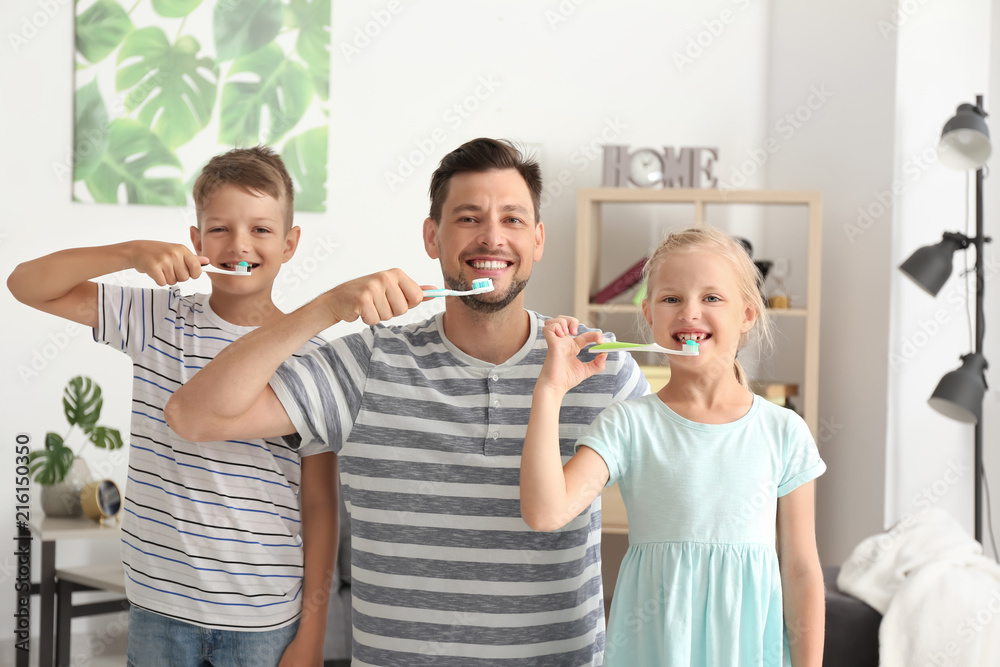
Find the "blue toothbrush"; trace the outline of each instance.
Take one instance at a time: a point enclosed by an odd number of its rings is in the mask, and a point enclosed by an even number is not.
[[[429,289],[423,291],[424,296],[429,297],[454,296],[462,296],[483,293],[493,291],[494,287],[492,279],[488,278],[482,279],[475,279],[472,284],[472,289],[464,291],[460,291],[448,289]]]

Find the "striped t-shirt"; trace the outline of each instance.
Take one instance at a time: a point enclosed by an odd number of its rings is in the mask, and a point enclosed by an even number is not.
[[[301,612],[303,563],[299,502],[300,456],[323,451],[316,445],[304,447],[280,439],[193,443],[179,437],[165,423],[163,409],[170,395],[230,343],[254,328],[229,324],[210,310],[208,295],[181,296],[178,290],[133,288],[99,284],[99,323],[94,338],[128,354],[133,361],[133,393],[129,463],[122,523],[122,558],[125,566],[127,598],[141,608],[209,628],[260,631],[278,628],[295,620]],[[316,337],[299,352],[318,347],[326,341]]]
[[[492,365],[463,353],[443,336],[442,315],[405,327],[376,326],[335,341],[281,366],[270,383],[305,442],[325,443],[338,453],[342,486],[352,525],[353,666],[448,667],[555,665],[600,665],[604,641],[604,617],[600,553],[600,500],[557,532],[533,532],[520,517],[519,467],[534,385],[546,355],[541,316],[529,312],[532,335],[518,353],[501,365]],[[587,380],[564,397],[560,417],[560,445],[564,460],[572,455],[575,442],[601,410],[613,402],[646,394],[649,386],[629,355],[610,355],[605,371]]]

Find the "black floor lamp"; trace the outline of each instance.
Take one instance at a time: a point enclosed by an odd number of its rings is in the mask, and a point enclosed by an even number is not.
[[[962,170],[976,169],[976,230],[974,238],[961,233],[945,232],[940,243],[918,249],[898,268],[930,294],[935,297],[952,272],[952,256],[955,251],[973,246],[976,250],[975,350],[961,357],[961,367],[943,376],[928,402],[936,410],[948,417],[962,422],[975,424],[975,538],[982,544],[982,494],[983,454],[982,405],[987,386],[985,372],[988,365],[983,354],[984,322],[983,306],[984,280],[983,244],[992,241],[983,233],[983,168],[991,153],[991,145],[982,98],[979,94],[974,105],[962,103],[955,114],[944,126],[938,150],[941,163]]]

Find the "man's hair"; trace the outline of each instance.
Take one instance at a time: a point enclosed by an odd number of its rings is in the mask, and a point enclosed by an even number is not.
[[[525,158],[517,147],[511,141],[479,138],[468,142],[443,157],[438,167],[432,176],[429,192],[431,201],[430,216],[435,222],[440,223],[444,203],[447,198],[451,178],[457,174],[467,172],[484,172],[496,169],[514,169],[521,175],[529,189],[531,195],[536,223],[540,220],[540,200],[542,189],[542,179],[539,165],[535,160]]]
[[[280,156],[267,146],[259,145],[254,147],[236,148],[214,157],[206,164],[193,187],[193,195],[199,227],[201,226],[203,211],[209,200],[222,185],[233,184],[253,195],[263,193],[270,196],[283,205],[284,228],[286,233],[291,229],[293,218],[294,192],[292,181]]]

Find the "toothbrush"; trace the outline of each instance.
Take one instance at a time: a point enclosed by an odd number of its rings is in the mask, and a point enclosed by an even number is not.
[[[464,291],[459,291],[448,289],[429,289],[423,291],[424,296],[429,297],[452,296],[461,296],[477,294],[493,291],[494,287],[492,279],[488,278],[482,279],[475,279],[472,284],[472,289]]]
[[[658,352],[668,354],[683,356],[696,356],[700,354],[697,341],[692,340],[688,340],[681,350],[676,350],[665,348],[657,344],[642,344],[619,342],[611,342],[598,344],[588,348],[587,351],[593,353],[609,351],[642,352]]]
[[[227,275],[247,276],[251,275],[249,264],[241,260],[234,270],[221,269],[210,264],[202,266],[202,271],[204,272],[217,273]]]

